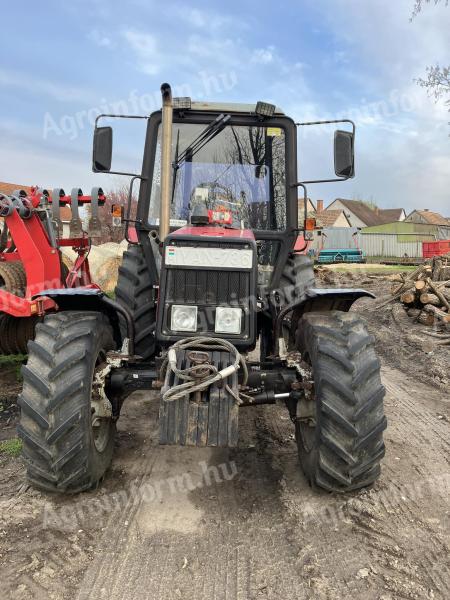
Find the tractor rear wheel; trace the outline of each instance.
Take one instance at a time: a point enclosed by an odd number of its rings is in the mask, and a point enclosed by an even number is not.
[[[279,296],[281,305],[290,304],[301,298],[307,288],[313,287],[315,282],[314,269],[314,263],[309,257],[301,254],[295,254],[286,261],[277,291]]]
[[[344,492],[358,489],[372,484],[380,475],[380,461],[384,455],[383,430],[387,427],[383,409],[384,388],[381,382],[379,360],[376,355],[373,340],[361,319],[354,314],[337,311],[305,314],[300,321],[296,334],[296,346],[302,357],[304,370],[311,373],[312,389],[305,392],[305,398],[299,402],[295,423],[297,445],[302,468],[311,485],[337,492]]]
[[[35,487],[50,491],[75,493],[95,487],[102,478],[111,462],[114,444],[115,422],[111,417],[98,413],[98,398],[93,392],[93,383],[96,373],[104,366],[106,353],[115,348],[112,328],[106,316],[97,312],[77,312],[73,311],[48,315],[36,328],[36,338],[28,344],[29,355],[27,365],[22,368],[23,380],[23,389],[18,401],[21,411],[18,432],[23,441],[23,453],[27,468],[27,478]]]
[[[153,285],[148,267],[146,263],[142,247],[135,244],[130,244],[128,250],[124,252],[122,264],[119,268],[118,282],[115,291],[117,301],[131,311],[135,325],[135,353],[147,360],[155,354],[155,341],[154,334],[156,318],[156,309]],[[122,336],[126,335],[126,325],[121,321]]]

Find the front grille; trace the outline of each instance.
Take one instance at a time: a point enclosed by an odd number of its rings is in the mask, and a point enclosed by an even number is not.
[[[239,348],[253,347],[256,339],[256,320],[255,297],[257,281],[256,246],[254,240],[224,240],[200,238],[195,240],[191,235],[182,238],[175,235],[165,240],[164,258],[167,246],[175,247],[175,256],[167,265],[165,259],[161,269],[161,274],[156,333],[157,340],[163,344],[173,342],[182,338],[201,335],[209,335],[220,338],[228,339]],[[216,310],[217,306],[234,306],[242,309],[242,318],[240,334],[215,333]],[[171,313],[173,305],[186,305],[197,306],[197,329],[196,333],[178,332],[171,330]],[[245,250],[247,258],[249,249],[253,256],[251,269],[244,266],[250,261],[240,261],[232,254],[228,265],[229,254],[223,252],[223,261],[218,260],[217,253],[215,259],[221,266],[212,266],[209,260],[203,260],[210,248],[222,248],[226,250]],[[176,247],[198,247],[199,254],[192,254],[192,261],[184,259],[182,254],[176,254]],[[242,264],[242,267],[233,266]]]
[[[188,303],[207,305],[233,304],[238,305],[247,304],[251,293],[250,287],[251,271],[224,271],[184,269],[171,268],[167,270],[166,302],[173,303]]]

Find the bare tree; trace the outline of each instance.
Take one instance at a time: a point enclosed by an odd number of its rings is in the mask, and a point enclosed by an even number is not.
[[[227,160],[232,164],[237,164],[255,167],[253,171],[246,169],[236,171],[236,175],[244,178],[251,197],[251,219],[253,228],[267,229],[269,221],[273,221],[272,226],[277,222],[281,229],[286,218],[285,211],[285,169],[284,136],[268,136],[265,127],[241,127],[237,130],[232,127],[231,132],[234,143],[230,143],[227,154]],[[265,166],[270,169],[267,174],[270,178],[269,186],[271,187],[272,201],[263,195],[258,203],[257,199],[261,194],[261,177],[265,177]],[[271,166],[266,164],[266,160],[270,157]]]
[[[438,65],[434,66],[430,66],[426,70],[427,75],[426,79],[420,78],[415,81],[422,87],[427,89],[428,94],[434,97],[435,101],[437,101],[450,93],[450,67],[441,67]],[[450,105],[450,99],[447,99],[445,103]]]
[[[442,67],[438,64],[431,66],[426,69],[427,78],[420,78],[415,80],[421,87],[425,88],[430,96],[434,97],[435,101],[445,97],[450,93],[450,66]],[[442,2],[446,6],[448,6],[450,0],[415,0],[412,14],[410,20],[412,21],[421,11],[423,6],[432,2],[436,5]],[[450,99],[446,99],[445,104],[450,105]]]
[[[411,16],[411,20],[415,18],[421,11],[423,6],[432,2],[433,1],[435,5],[439,4],[440,2],[444,1],[446,6],[448,5],[449,1],[450,0],[415,0],[413,10]]]
[[[99,209],[101,221],[108,233],[102,240],[102,243],[109,241],[120,243],[124,239],[125,223],[123,223],[121,227],[114,227],[112,221],[112,209],[113,205],[119,205],[124,207],[125,217],[127,208],[129,189],[128,185],[125,184],[110,190],[106,194],[106,200],[104,205]],[[130,219],[135,219],[137,204],[137,198],[133,195],[131,206],[131,210]]]

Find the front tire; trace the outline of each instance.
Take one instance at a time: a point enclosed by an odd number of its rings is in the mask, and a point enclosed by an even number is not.
[[[355,490],[372,484],[380,475],[380,461],[384,455],[383,430],[387,427],[383,409],[384,388],[381,383],[380,364],[375,352],[373,339],[368,333],[362,320],[354,314],[337,311],[305,314],[299,322],[296,334],[296,347],[311,370],[313,385],[309,402],[305,399],[300,401],[295,421],[296,437],[300,461],[304,472],[311,485],[335,492],[345,492]]]
[[[95,371],[104,361],[107,352],[114,349],[113,331],[106,316],[97,312],[62,312],[46,316],[43,323],[36,325],[36,338],[28,344],[29,357],[27,365],[22,368],[23,380],[23,390],[17,402],[22,410],[18,430],[23,443],[23,454],[26,464],[28,481],[37,488],[49,491],[75,493],[95,487],[104,475],[111,462],[114,444],[115,423],[111,417],[93,418],[92,387]]]

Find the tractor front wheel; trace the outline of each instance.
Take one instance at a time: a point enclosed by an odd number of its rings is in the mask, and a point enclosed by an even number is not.
[[[380,364],[375,352],[373,339],[368,333],[362,320],[354,314],[337,311],[306,313],[299,322],[296,334],[296,348],[301,353],[303,372],[310,375],[311,385],[306,387],[304,399],[299,401],[295,421],[296,437],[300,461],[304,472],[311,485],[337,492],[345,492],[371,485],[380,475],[380,461],[384,455],[383,430],[387,427],[382,404],[385,392],[380,379]]]
[[[35,487],[49,491],[75,493],[95,487],[104,475],[111,462],[114,444],[115,422],[105,409],[105,398],[100,398],[93,388],[96,375],[105,365],[106,354],[115,347],[111,325],[105,315],[97,312],[77,312],[73,311],[48,315],[41,324],[36,325],[36,338],[28,344],[29,355],[27,365],[23,367],[23,389],[18,401],[21,411],[19,434],[23,441],[23,454],[27,468],[27,478]]]

